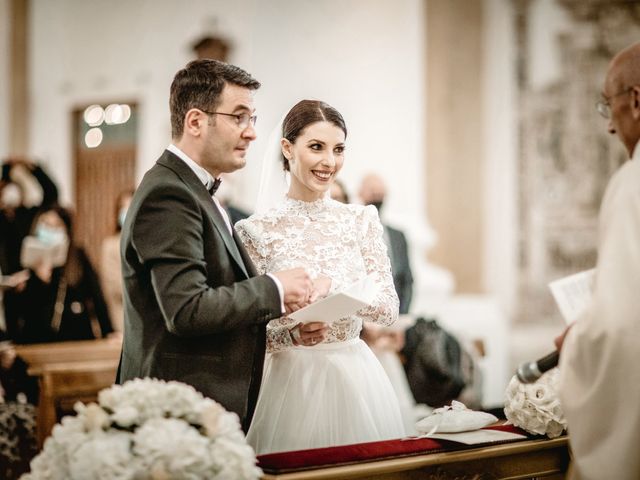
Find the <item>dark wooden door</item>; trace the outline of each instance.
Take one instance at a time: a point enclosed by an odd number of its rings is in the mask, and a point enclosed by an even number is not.
[[[103,122],[99,125],[92,126],[87,124],[84,117],[85,107],[73,111],[74,137],[74,162],[75,200],[76,210],[75,235],[77,242],[85,248],[95,266],[99,266],[102,239],[115,233],[117,220],[116,199],[121,192],[134,187],[135,181],[137,126],[136,105],[129,103],[131,114],[126,123],[109,125]],[[93,128],[100,128],[102,139],[98,146],[90,148],[86,142],[86,133]]]

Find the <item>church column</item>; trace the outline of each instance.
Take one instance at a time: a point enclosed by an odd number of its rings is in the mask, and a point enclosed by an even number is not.
[[[9,110],[8,114],[9,144],[9,155],[27,155],[28,151],[29,94],[28,67],[28,24],[29,0],[10,0],[9,9],[10,42],[9,47],[10,51],[9,72]]]
[[[483,1],[453,0],[426,0],[427,66],[427,163],[426,174],[428,218],[438,235],[437,245],[429,252],[430,260],[451,271],[455,275],[458,293],[483,292],[483,218],[484,214],[482,101],[483,97],[482,66],[483,52]]]

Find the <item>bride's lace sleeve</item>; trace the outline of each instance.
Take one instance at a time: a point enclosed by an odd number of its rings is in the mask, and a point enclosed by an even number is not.
[[[289,329],[294,327],[296,323],[292,323],[287,317],[280,317],[282,318],[272,320],[267,325],[267,352],[270,353],[281,351],[294,346]]]
[[[383,325],[389,325],[397,321],[399,310],[399,300],[393,282],[389,258],[386,245],[383,239],[383,228],[380,222],[377,211],[374,206],[367,206],[363,211],[361,220],[362,224],[360,242],[362,255],[367,273],[373,275],[380,288],[378,295],[371,305],[360,310],[356,313],[363,321],[371,321]]]
[[[267,246],[264,241],[264,235],[259,222],[254,222],[250,219],[239,221],[235,226],[237,233],[245,248],[254,263],[259,274],[263,274],[267,273],[267,262],[268,252]],[[294,325],[287,317],[282,317],[271,321],[267,325],[267,352],[272,353],[292,347],[293,343],[289,331]]]
[[[241,241],[254,264],[258,273],[262,275],[266,273],[266,249],[264,244],[261,240],[263,237],[259,223],[255,222],[250,219],[247,219],[236,222],[235,229]]]

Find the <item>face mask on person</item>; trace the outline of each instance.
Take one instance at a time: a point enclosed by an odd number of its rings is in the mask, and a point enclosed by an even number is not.
[[[1,203],[3,207],[10,208],[16,208],[21,205],[22,201],[20,188],[15,184],[11,183],[6,185],[2,191]]]
[[[124,207],[120,209],[118,216],[118,224],[121,229],[124,225],[125,220],[127,211],[127,208],[124,208]]]
[[[44,244],[51,246],[55,246],[63,244],[67,241],[67,234],[63,228],[53,228],[43,224],[39,224],[36,228],[35,235],[38,240]]]

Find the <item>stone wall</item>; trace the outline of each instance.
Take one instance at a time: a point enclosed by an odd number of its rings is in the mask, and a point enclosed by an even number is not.
[[[640,2],[621,2],[597,0],[555,0],[568,14],[567,28],[555,40],[561,56],[561,73],[556,81],[539,88],[532,87],[527,72],[528,53],[527,16],[532,2],[519,0],[514,3],[517,45],[516,74],[518,79],[519,139],[519,278],[517,323],[537,322],[558,319],[559,314],[547,287],[549,281],[595,266],[597,255],[597,226],[599,206],[607,183],[612,174],[627,157],[621,143],[607,132],[607,120],[599,116],[595,108],[609,61],[617,51],[640,39]]]

